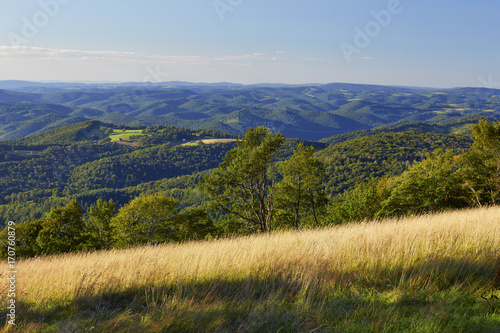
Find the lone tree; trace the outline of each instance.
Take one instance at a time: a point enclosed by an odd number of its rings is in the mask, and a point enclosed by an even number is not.
[[[276,183],[276,176],[275,163],[279,151],[286,138],[280,133],[272,133],[265,127],[261,126],[255,129],[251,128],[246,132],[243,140],[239,141],[236,148],[227,153],[223,161],[213,173],[205,177],[200,183],[200,187],[208,196],[216,207],[240,219],[246,228],[255,231],[267,232],[271,230],[271,224],[274,208],[274,191]]]

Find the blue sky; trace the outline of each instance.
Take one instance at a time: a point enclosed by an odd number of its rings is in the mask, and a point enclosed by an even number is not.
[[[32,0],[14,1],[0,0],[0,79],[84,81],[172,81],[257,83],[262,82],[310,83],[345,82],[439,87],[470,86],[500,87],[500,42],[497,35],[500,30],[500,2],[492,0],[461,1],[439,0],[166,0]]]

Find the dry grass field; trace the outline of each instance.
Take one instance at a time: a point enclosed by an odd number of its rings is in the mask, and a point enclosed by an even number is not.
[[[263,235],[101,252],[63,255],[22,260],[17,264],[17,326],[4,325],[3,332],[285,332],[500,332],[500,301],[491,297],[500,294],[493,285],[496,270],[500,265],[500,208],[493,207],[386,221]],[[8,285],[3,277],[0,281],[0,299],[6,304]]]

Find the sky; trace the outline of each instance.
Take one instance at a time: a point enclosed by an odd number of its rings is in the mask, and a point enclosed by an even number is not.
[[[451,87],[466,86],[500,88],[500,38],[500,2],[496,0],[459,1],[455,0],[155,0],[0,0],[0,80],[142,82],[185,81],[195,82],[282,83],[298,84],[339,82],[430,87]]]

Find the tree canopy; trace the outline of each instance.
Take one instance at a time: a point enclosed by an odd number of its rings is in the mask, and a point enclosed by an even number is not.
[[[274,208],[274,196],[277,174],[275,163],[278,158],[278,153],[286,138],[280,133],[272,133],[265,127],[259,127],[255,129],[249,128],[243,139],[238,142],[238,146],[228,153],[218,168],[200,182],[200,186],[212,201],[214,206],[238,218],[244,227],[254,231],[259,230],[263,232],[270,231]]]

